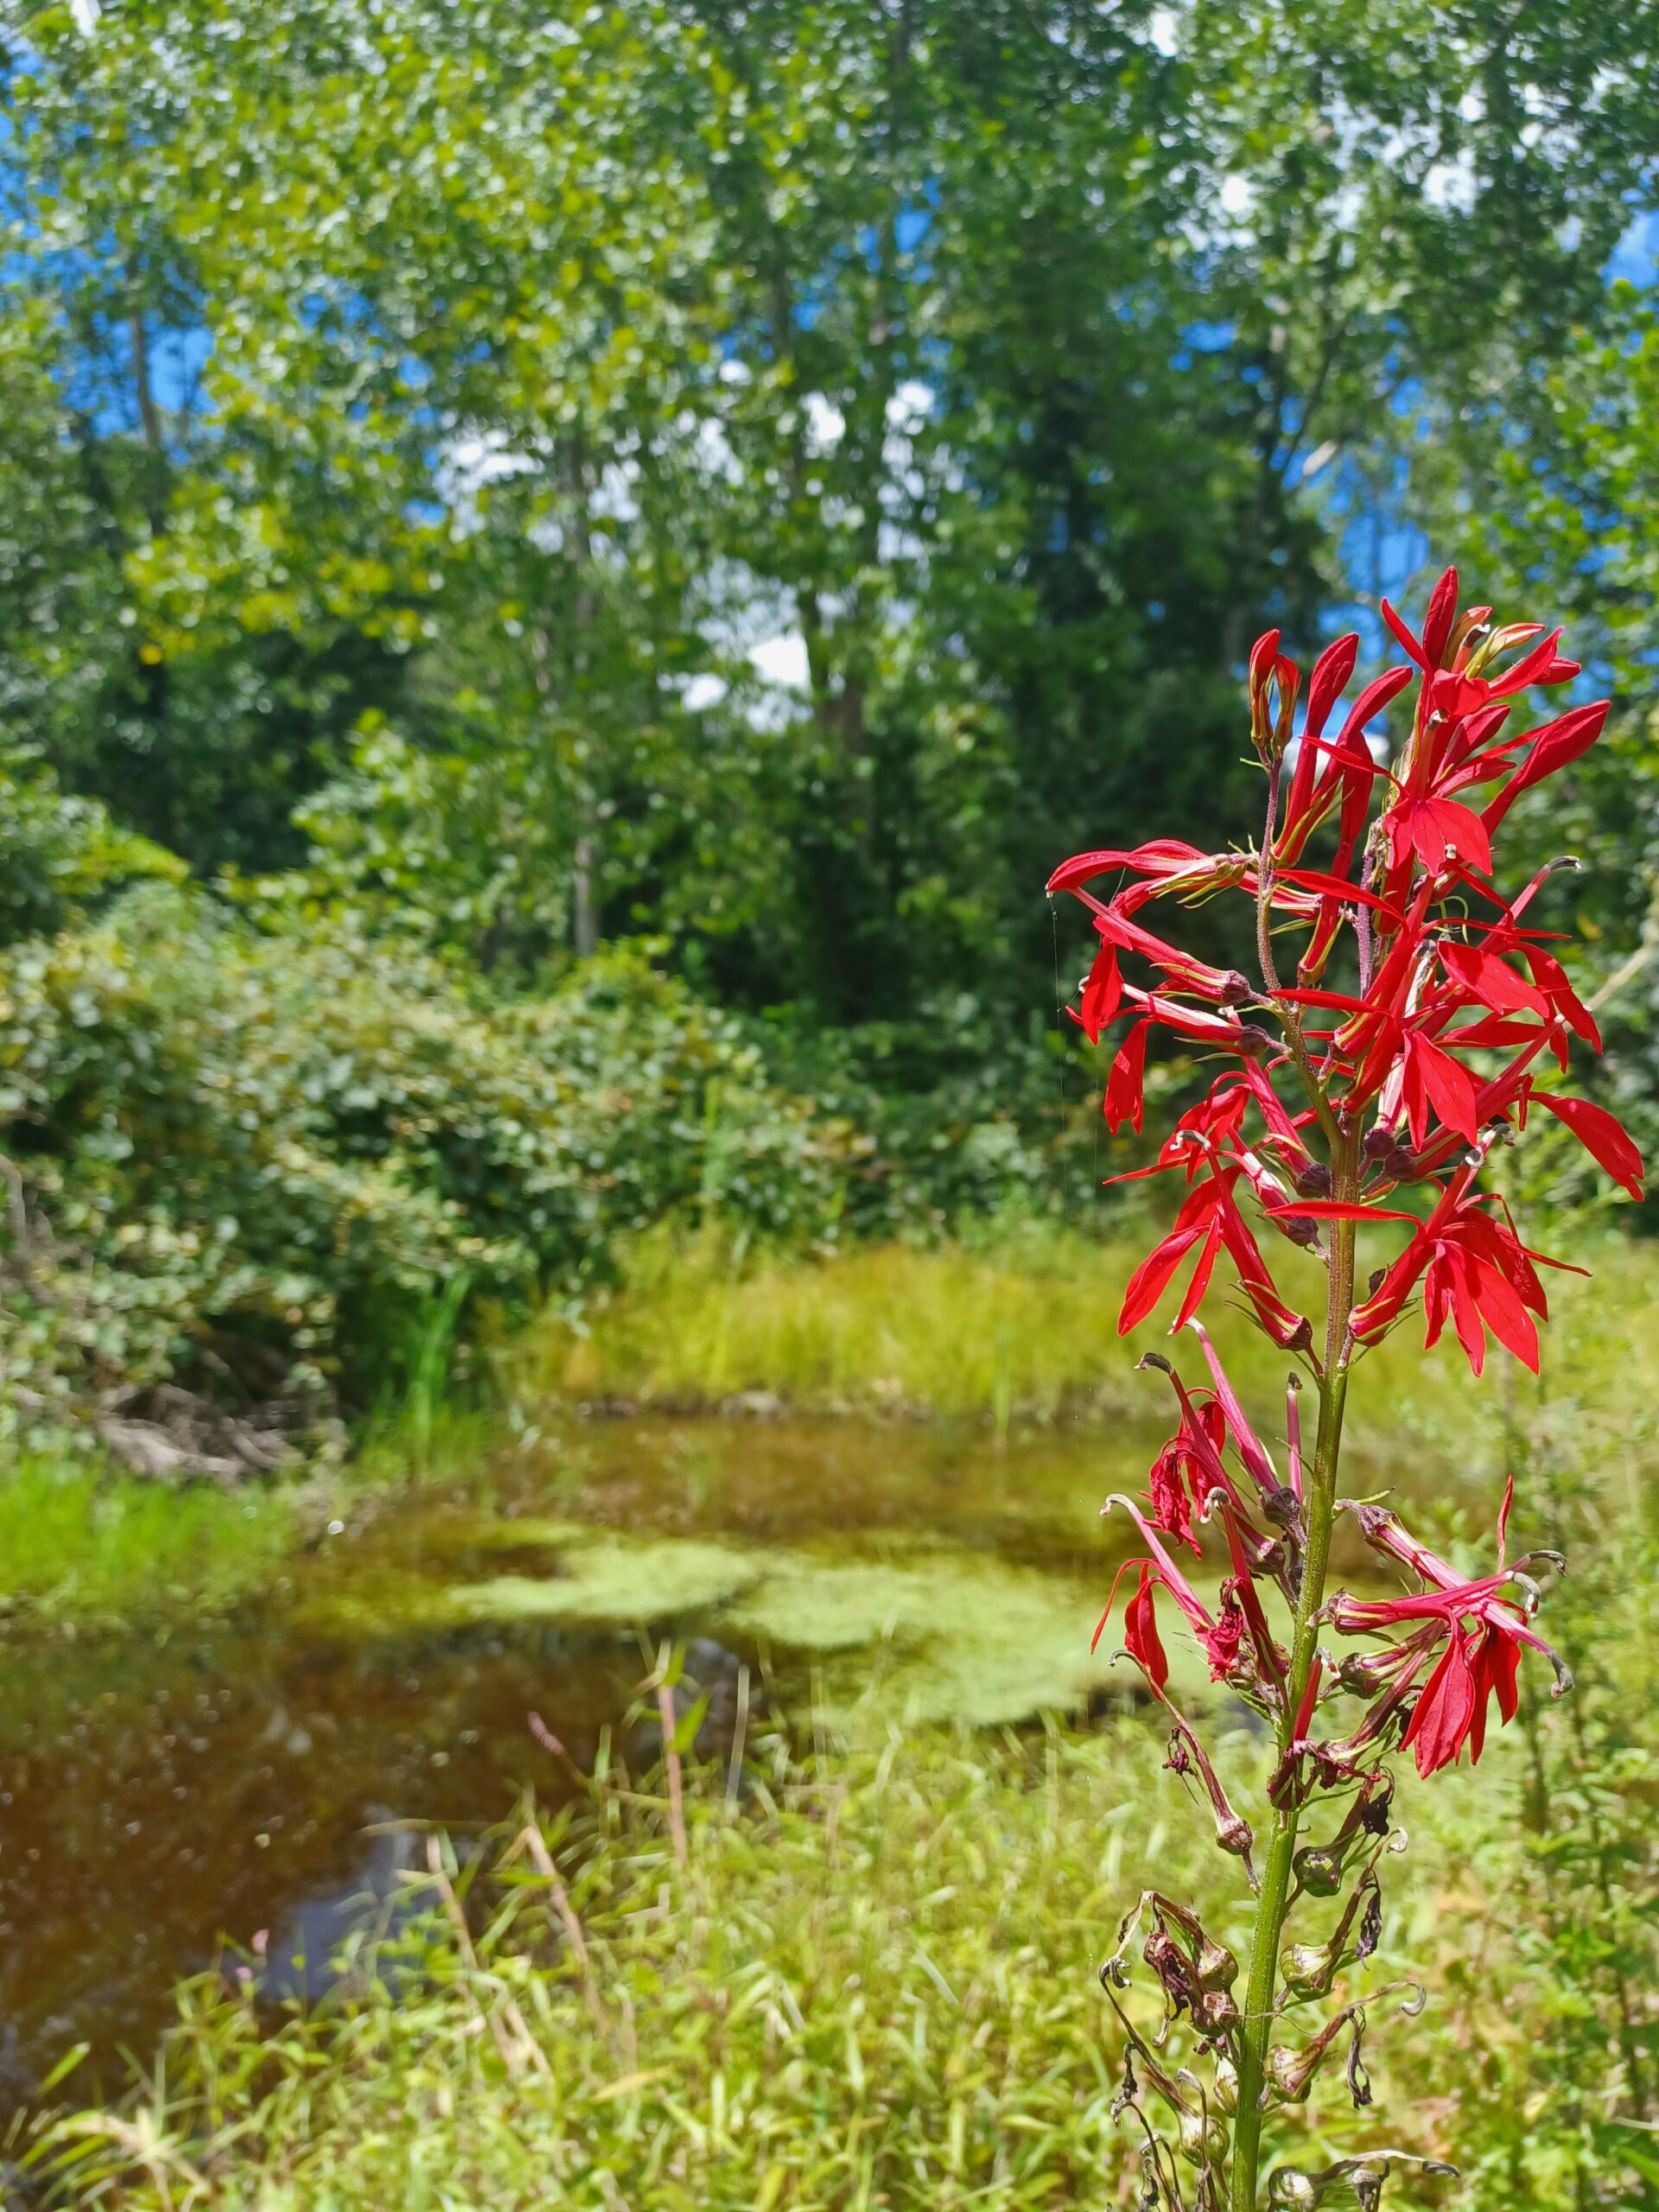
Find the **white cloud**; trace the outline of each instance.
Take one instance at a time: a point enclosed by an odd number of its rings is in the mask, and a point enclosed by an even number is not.
[[[92,36],[100,20],[102,10],[99,0],[70,0],[71,13],[76,27],[83,38],[89,39]]]
[[[1250,181],[1240,173],[1228,175],[1223,181],[1219,195],[1221,207],[1225,213],[1237,220],[1247,217],[1255,205],[1255,191]]]
[[[1165,6],[1154,9],[1147,22],[1147,36],[1155,51],[1166,57],[1172,57],[1179,52],[1180,42],[1180,18],[1175,8]]]

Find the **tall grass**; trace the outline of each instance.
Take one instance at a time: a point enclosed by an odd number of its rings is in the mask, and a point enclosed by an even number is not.
[[[215,1977],[184,1986],[177,2033],[126,2101],[48,2124],[26,2154],[34,2184],[67,2202],[158,2212],[196,2202],[245,2212],[552,2203],[580,2212],[937,2212],[1135,2202],[1132,2142],[1111,2125],[1116,2045],[1093,1972],[1142,1882],[1195,1896],[1224,1939],[1244,1936],[1229,1865],[1205,1847],[1145,1722],[1120,1713],[1103,1730],[900,1731],[874,1691],[840,1744],[818,1709],[798,1732],[817,1749],[801,1764],[780,1735],[749,1740],[747,1761],[684,1777],[683,1853],[661,1784],[604,1770],[575,1814],[512,1827],[461,1869],[435,1839],[409,1885],[427,1915],[356,1949],[331,2005],[272,2020]],[[1499,1360],[1478,1391],[1402,1338],[1366,1368],[1376,1459],[1449,1448],[1479,1408],[1478,1450],[1520,1470],[1520,1540],[1561,1541],[1575,1570],[1543,1624],[1574,1662],[1580,1689],[1558,1707],[1529,1678],[1520,1721],[1490,1741],[1480,1770],[1402,1781],[1409,1852],[1390,1864],[1383,1948],[1366,1986],[1408,1974],[1437,1992],[1421,2022],[1375,2005],[1370,2057],[1389,2134],[1328,2088],[1313,2114],[1273,2121],[1281,2140],[1333,2158],[1385,2139],[1465,2166],[1465,2192],[1397,2175],[1389,2204],[1566,2212],[1659,2202],[1659,1848],[1652,1717],[1659,1665],[1659,1382],[1646,1252],[1609,1247],[1592,1284],[1560,1287],[1548,1388]],[[765,1260],[738,1270],[715,1247],[648,1246],[631,1287],[583,1340],[546,1336],[535,1357],[582,1387],[707,1398],[747,1384],[823,1405],[908,1402],[995,1421],[999,1402],[1054,1413],[1084,1400],[1114,1314],[1121,1257],[1036,1235],[978,1253],[871,1250],[816,1269]],[[1489,1555],[1491,1507],[1448,1497],[1444,1514]],[[1260,1745],[1236,1736],[1223,1759],[1260,1775]],[[880,1394],[860,1395],[858,1362],[878,1345]],[[1268,1389],[1278,1362],[1253,1360],[1252,1387]],[[149,1494],[162,1522],[185,1501]]]
[[[1160,1341],[1150,1325],[1126,1345],[1115,1332],[1124,1283],[1145,1245],[1103,1243],[1040,1224],[1022,1224],[976,1246],[863,1245],[825,1259],[741,1252],[719,1236],[649,1236],[634,1249],[624,1291],[592,1307],[580,1332],[561,1319],[533,1332],[524,1350],[519,1388],[585,1401],[631,1401],[693,1408],[768,1392],[807,1412],[909,1412],[995,1424],[1147,1414],[1155,1404],[1153,1381],[1132,1372],[1138,1352]],[[1611,1431],[1659,1402],[1659,1345],[1647,1323],[1659,1286],[1659,1252],[1610,1236],[1592,1255],[1593,1281],[1552,1276],[1551,1386]],[[1497,1353],[1485,1383],[1473,1385],[1456,1351],[1424,1355],[1419,1324],[1410,1321],[1362,1364],[1352,1401],[1356,1433],[1376,1452],[1440,1441],[1484,1462],[1499,1455],[1510,1405],[1533,1385]],[[1215,1331],[1231,1369],[1262,1406],[1281,1402],[1287,1361],[1240,1316],[1223,1316]],[[1299,1255],[1287,1254],[1287,1286]]]
[[[1098,1736],[1049,1728],[1019,1738],[931,1732],[794,1764],[779,1741],[751,1746],[741,1806],[720,1766],[689,1778],[676,1819],[658,1784],[613,1775],[579,1819],[510,1830],[463,1872],[434,1838],[408,1885],[430,1914],[353,1955],[353,1976],[326,2010],[270,2024],[213,1979],[183,1989],[178,2031],[126,2107],[67,2118],[38,2141],[29,2163],[68,2201],[152,2212],[199,2202],[235,2212],[379,2212],[387,2205],[515,2209],[531,2202],[633,2212],[951,2212],[1134,2202],[1134,2139],[1113,2123],[1117,2044],[1094,1970],[1142,1881],[1215,1897],[1223,1866],[1199,1845],[1153,1732],[1128,1720]],[[1528,2073],[1547,2003],[1512,1933],[1518,1842],[1483,1819],[1468,1776],[1449,1776],[1413,1810],[1411,1856],[1392,1879],[1385,1948],[1364,1986],[1428,1971],[1449,1947],[1481,1964],[1421,2024],[1376,2005],[1370,2055],[1388,2125],[1328,2095],[1315,2127],[1334,2155],[1385,2141],[1491,2170],[1494,2076],[1521,2102],[1540,2086]],[[1566,2171],[1535,2170],[1510,2129],[1510,2193],[1478,2198],[1553,2211],[1580,2202]],[[1394,2207],[1445,2202],[1445,2188],[1404,2180],[1389,2191]],[[1280,2144],[1306,2143],[1303,2113],[1273,2122]],[[1613,2150],[1598,2169],[1611,2183],[1633,2171]],[[1520,1764],[1512,1740],[1496,1754],[1496,1771]]]

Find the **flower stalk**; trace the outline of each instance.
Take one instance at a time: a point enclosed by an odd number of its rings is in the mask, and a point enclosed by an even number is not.
[[[1356,1225],[1338,1224],[1329,1257],[1325,1371],[1320,1381],[1315,1447],[1304,1503],[1306,1544],[1284,1717],[1277,1735],[1281,1758],[1290,1753],[1288,1726],[1306,1693],[1314,1658],[1328,1567],[1348,1380],[1346,1333],[1353,1301]],[[1275,1814],[1257,1901],[1238,2071],[1239,2107],[1236,2123],[1230,2212],[1255,2212],[1266,2056],[1274,2018],[1277,1974],[1299,1826],[1299,1809],[1294,1800]],[[1332,1161],[1333,1192],[1353,1194],[1357,1144],[1351,1136]]]
[[[1410,1751],[1421,1777],[1483,1750],[1490,1709],[1513,1719],[1523,1649],[1558,1661],[1532,1626],[1544,1553],[1505,1564],[1512,1481],[1498,1513],[1496,1569],[1471,1579],[1434,1554],[1389,1511],[1339,1497],[1343,1424],[1355,1371],[1420,1297],[1429,1346],[1450,1326],[1478,1376],[1491,1338],[1535,1370],[1547,1305],[1539,1266],[1482,1175],[1492,1145],[1520,1133],[1534,1104],[1563,1122],[1606,1173],[1639,1197],[1643,1165],[1626,1132],[1595,1102],[1539,1087],[1541,1061],[1601,1045],[1593,1018],[1529,912],[1550,870],[1510,897],[1500,888],[1491,845],[1517,797],[1574,761],[1600,734],[1605,702],[1510,728],[1517,701],[1580,673],[1537,624],[1494,628],[1487,607],[1459,612],[1456,572],[1446,572],[1415,634],[1385,601],[1382,613],[1409,664],[1379,674],[1327,735],[1357,658],[1357,639],[1338,639],[1303,679],[1270,632],[1249,657],[1249,731],[1268,782],[1264,823],[1254,849],[1208,854],[1173,838],[1077,855],[1050,878],[1090,912],[1100,945],[1074,1015],[1092,1041],[1125,1014],[1133,1020],[1104,1086],[1108,1125],[1141,1129],[1147,1051],[1160,1030],[1222,1065],[1141,1175],[1178,1174],[1186,1187],[1173,1225],[1130,1277],[1117,1327],[1126,1334],[1174,1297],[1172,1334],[1195,1330],[1209,1380],[1189,1383],[1169,1358],[1142,1358],[1173,1383],[1179,1426],[1152,1465],[1144,1501],[1119,1497],[1146,1545],[1122,1618],[1124,1648],[1174,1720],[1170,1761],[1255,1896],[1244,1992],[1235,1994],[1238,1962],[1179,1901],[1146,1891],[1102,1978],[1128,2040],[1122,2096],[1138,2126],[1146,2212],[1260,2212],[1264,2120],[1303,2099],[1344,2036],[1348,2093],[1366,2107],[1364,1972],[1382,1931],[1382,1856],[1404,1845],[1391,1824],[1393,1755]],[[1211,1674],[1268,1724],[1274,1756],[1259,1808],[1237,1809],[1190,1718],[1169,1702],[1160,1597],[1192,1632]],[[1198,1319],[1220,1267],[1229,1271],[1250,1319],[1291,1360],[1283,1480]],[[1141,918],[1160,899],[1190,902],[1232,890],[1251,899],[1259,980],[1197,959]],[[1319,2170],[1281,2164],[1266,2181],[1268,2206],[1317,2206],[1338,2189],[1374,2207],[1393,2164],[1435,2165],[1415,2153],[1379,2149]],[[1353,1597],[1327,1588],[1335,1517],[1346,1510],[1385,1569],[1416,1584],[1396,1597]],[[1163,1993],[1164,2024],[1149,2043],[1118,2001],[1142,1916],[1151,1917],[1140,1955]],[[1384,769],[1366,739],[1369,722],[1415,684],[1409,728]],[[1405,1239],[1363,1287],[1355,1280],[1360,1230]],[[1322,1280],[1306,1308],[1278,1269],[1313,1262]],[[1292,1915],[1325,1908],[1332,1918],[1285,1945]],[[1183,1550],[1221,1573],[1214,1598],[1200,1593]],[[1311,1455],[1297,1395],[1305,1376],[1318,1401]],[[1150,2093],[1165,2105],[1173,2135],[1160,2135],[1141,2101]],[[1161,2056],[1181,2021],[1194,2064]],[[1087,887],[1109,873],[1128,881],[1103,900]],[[1298,2015],[1338,1999],[1323,2025]]]

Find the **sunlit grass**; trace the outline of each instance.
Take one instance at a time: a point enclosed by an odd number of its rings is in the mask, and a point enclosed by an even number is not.
[[[636,1249],[626,1290],[593,1309],[581,1334],[560,1321],[533,1333],[524,1357],[529,1385],[582,1401],[622,1400],[696,1407],[765,1391],[806,1411],[921,1414],[995,1424],[1146,1413],[1157,1381],[1133,1372],[1141,1352],[1162,1348],[1201,1373],[1197,1345],[1172,1346],[1154,1320],[1122,1341],[1115,1325],[1126,1278],[1150,1240],[1109,1244],[1039,1225],[1024,1225],[977,1248],[863,1245],[828,1259],[738,1255],[721,1239],[645,1238]],[[1659,1400],[1659,1346],[1647,1319],[1659,1289],[1659,1251],[1605,1236],[1592,1252],[1592,1281],[1549,1276],[1554,1317],[1545,1336],[1552,1401],[1624,1440]],[[1423,1352],[1420,1319],[1410,1319],[1360,1366],[1349,1403],[1354,1435],[1377,1452],[1446,1447],[1469,1470],[1497,1465],[1516,1404],[1536,1386],[1500,1351],[1477,1384],[1454,1347]],[[1286,1358],[1239,1314],[1223,1312],[1213,1330],[1230,1369],[1268,1427],[1281,1428]],[[1313,1300],[1313,1268],[1290,1253],[1284,1281]]]
[[[83,1624],[189,1602],[211,1604],[229,1597],[259,1577],[291,1540],[294,1518],[288,1497],[280,1489],[255,1484],[232,1492],[201,1484],[176,1488],[120,1473],[94,1461],[29,1454],[0,1473],[0,1592],[13,1604]]]
[[[322,2012],[269,2028],[211,1980],[181,1992],[181,2026],[132,2105],[66,2123],[36,2157],[71,2160],[73,2202],[116,2201],[137,2212],[192,2200],[192,2177],[212,2176],[208,2202],[251,2212],[361,2212],[412,2203],[497,2209],[536,2202],[635,2212],[801,2212],[883,2205],[914,2212],[1129,2202],[1135,2131],[1113,2124],[1119,2041],[1095,1972],[1142,1882],[1205,1897],[1212,1933],[1241,1946],[1249,1909],[1235,1866],[1207,1846],[1151,1730],[1128,1719],[1096,1736],[1053,1728],[1025,1736],[876,1731],[876,1745],[796,1766],[779,1741],[751,1745],[746,1804],[733,1806],[721,1767],[696,1777],[688,1796],[689,1864],[678,1868],[657,1788],[600,1789],[592,1812],[550,1836],[587,1950],[579,1960],[544,1877],[521,1847],[505,1872],[473,1870],[471,1957],[440,1910],[380,1949],[378,1972]],[[1405,1868],[1391,1877],[1387,1942],[1365,1985],[1436,1967],[1454,1913],[1457,1948],[1480,1948],[1486,1971],[1418,2027],[1379,2005],[1370,2052],[1379,2099],[1372,2113],[1350,2112],[1337,2067],[1320,2099],[1322,2139],[1331,2156],[1384,2140],[1454,2158],[1478,2112],[1483,2053],[1525,2037],[1511,2010],[1524,1978],[1504,1926],[1514,1851],[1502,1831],[1471,1824],[1478,1791],[1457,1774],[1432,1793]],[[1446,2201],[1406,2181],[1388,2200],[1399,2208]],[[1269,2126],[1281,2145],[1306,2140],[1300,2112]],[[1144,1973],[1130,2002],[1152,2024]]]
[[[1197,1345],[1173,1346],[1152,1322],[1125,1343],[1115,1331],[1122,1285],[1141,1249],[1026,1224],[972,1247],[864,1246],[828,1260],[756,1255],[737,1260],[723,1240],[647,1237],[638,1246],[626,1289],[593,1307],[582,1332],[551,1319],[498,1355],[501,1389],[520,1423],[556,1403],[607,1399],[707,1408],[765,1392],[804,1412],[921,1415],[1001,1429],[1059,1421],[1160,1420],[1167,1386],[1134,1370],[1141,1351],[1163,1347],[1198,1372]],[[226,1493],[210,1484],[162,1485],[77,1455],[26,1454],[0,1470],[0,1593],[32,1609],[86,1618],[151,1611],[187,1599],[217,1602],[256,1583],[287,1544],[353,1498],[486,1473],[506,1433],[499,1396],[467,1405],[442,1399],[413,1421],[391,1408],[362,1437],[349,1468],[299,1484],[280,1479]],[[1424,1355],[1414,1320],[1361,1365],[1349,1404],[1354,1480],[1421,1490],[1424,1462],[1491,1485],[1513,1458],[1510,1433],[1517,1421],[1548,1428],[1594,1465],[1611,1503],[1634,1497],[1659,1424],[1659,1339],[1648,1318],[1659,1299],[1659,1250],[1607,1237],[1589,1255],[1593,1278],[1550,1277],[1554,1318],[1547,1331],[1548,1402],[1540,1413],[1536,1382],[1499,1352],[1477,1384],[1455,1351]],[[1238,1314],[1222,1311],[1215,1335],[1264,1436],[1281,1449],[1286,1360]]]
[[[574,2212],[834,2212],[1134,2202],[1131,2133],[1110,2124],[1118,2046],[1093,1972],[1144,1882],[1202,1902],[1211,1931],[1243,1949],[1249,1904],[1138,1713],[1119,1712],[1103,1730],[906,1728],[897,1675],[848,1704],[835,1678],[835,1589],[817,1590],[826,1673],[791,1741],[825,1747],[801,1767],[780,1737],[752,1741],[741,1809],[718,1767],[696,1779],[688,1802],[689,1865],[678,1866],[657,1783],[612,1775],[575,1821],[548,1832],[588,1948],[583,1973],[548,1884],[524,1852],[470,1866],[469,1952],[447,1906],[391,1941],[345,1997],[308,2018],[262,2018],[214,1980],[186,1986],[179,2034],[126,2103],[70,2120],[30,2156],[67,2202],[152,2212],[199,2200],[236,2212],[362,2212],[385,2205],[570,2206]],[[1656,1262],[1642,1246],[1597,1249],[1593,1284],[1555,1280],[1547,1390],[1497,1356],[1478,1386],[1456,1358],[1424,1359],[1412,1328],[1365,1364],[1357,1397],[1367,1481],[1410,1456],[1461,1475],[1521,1469],[1520,1541],[1563,1537],[1576,1569],[1541,1624],[1573,1655],[1580,1689],[1557,1708],[1529,1673],[1521,1720],[1491,1741],[1483,1764],[1420,1784],[1405,1763],[1398,1808],[1411,1847],[1388,1868],[1384,1947],[1363,1987],[1408,1974],[1433,1993],[1420,2023],[1372,2004],[1373,2109],[1351,2113],[1338,2078],[1275,2130],[1321,2162],[1382,2141],[1452,2158],[1476,2176],[1464,2196],[1397,2174],[1385,2201],[1396,2208],[1640,2202],[1646,2121],[1626,2119],[1601,1946],[1651,1908],[1655,1758],[1641,1743],[1659,1643],[1650,1598],[1659,1363],[1648,1324]],[[977,1251],[873,1249],[817,1267],[655,1243],[587,1339],[547,1331],[517,1363],[520,1393],[551,1370],[569,1391],[710,1402],[747,1388],[851,1411],[902,1406],[989,1424],[1110,1414],[1144,1388],[1112,1325],[1128,1254],[1030,1230]],[[34,1468],[0,1503],[17,1586],[107,1592],[200,1571],[251,1503],[251,1541],[278,1541],[277,1503]],[[438,1474],[489,1443],[488,1419],[436,1413],[414,1449],[395,1423],[379,1433],[363,1482]],[[1283,1374],[1281,1359],[1236,1320],[1223,1334],[1266,1426]],[[991,1639],[980,1593],[940,1587],[938,1630],[976,1663]],[[1484,1557],[1497,1491],[1490,1480],[1452,1512]],[[1259,1802],[1262,1745],[1236,1733],[1222,1762]],[[780,1639],[807,1616],[804,1595],[780,1586],[766,1617],[751,1625]]]

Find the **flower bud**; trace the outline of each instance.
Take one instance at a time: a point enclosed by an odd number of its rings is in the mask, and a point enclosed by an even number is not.
[[[1197,1974],[1201,1988],[1210,1991],[1230,1988],[1237,1978],[1238,1961],[1231,1950],[1206,1936],[1200,1947],[1197,1961]]]
[[[1308,1250],[1317,1250],[1319,1246],[1319,1234],[1317,1224],[1309,1217],[1299,1215],[1274,1215],[1274,1224],[1286,1238],[1299,1248]]]
[[[1214,2061],[1213,2082],[1211,2101],[1216,2111],[1229,2116],[1236,2113],[1238,2100],[1238,2072],[1236,2063],[1229,2055],[1222,2051]]]
[[[1237,2005],[1228,1990],[1223,1988],[1199,1992],[1192,2001],[1192,2015],[1195,2030],[1206,2039],[1217,2038],[1236,2027],[1239,2017]]]
[[[1268,2201],[1271,2212],[1316,2212],[1324,2194],[1316,2177],[1304,2171],[1279,2167],[1270,2178]]]
[[[1274,2045],[1268,2051],[1264,2069],[1268,2089],[1281,2102],[1300,2102],[1306,2098],[1318,2061],[1309,2063],[1307,2055],[1287,2045]]]
[[[1311,1998],[1325,1994],[1332,1978],[1332,1961],[1327,1947],[1300,1942],[1286,1948],[1281,1955],[1281,1973],[1287,1987],[1298,1998]]]
[[[1178,2142],[1180,2153],[1190,2164],[1219,2165],[1227,2153],[1228,2131],[1221,2116],[1213,2111],[1192,2113],[1182,2111],[1178,2117]]]
[[[1313,1350],[1313,1336],[1312,1321],[1304,1315],[1294,1331],[1288,1338],[1274,1338],[1281,1349],[1291,1353],[1304,1353]]]
[[[1298,1527],[1300,1520],[1300,1503],[1294,1491],[1282,1484],[1265,1495],[1262,1508],[1264,1516],[1276,1526],[1289,1530]]]
[[[1341,1886],[1344,1853],[1320,1847],[1307,1847],[1295,1852],[1293,1859],[1293,1868],[1304,1890],[1313,1896],[1325,1897],[1334,1896]]]
[[[1217,1827],[1217,1842],[1224,1852],[1248,1859],[1254,1842],[1254,1832],[1249,1823],[1241,1816],[1234,1815],[1230,1818],[1218,1817]]]
[[[1250,709],[1252,742],[1265,758],[1271,742],[1271,725],[1268,707],[1269,692],[1278,653],[1281,632],[1274,629],[1256,639],[1249,659],[1248,691]]]
[[[1308,1198],[1325,1198],[1330,1196],[1333,1186],[1330,1169],[1322,1162],[1311,1160],[1293,1176],[1294,1186],[1298,1195]]]
[[[1397,1673],[1400,1662],[1395,1647],[1378,1651],[1344,1651],[1340,1656],[1336,1670],[1338,1685],[1348,1693],[1368,1700],[1387,1688]]]

